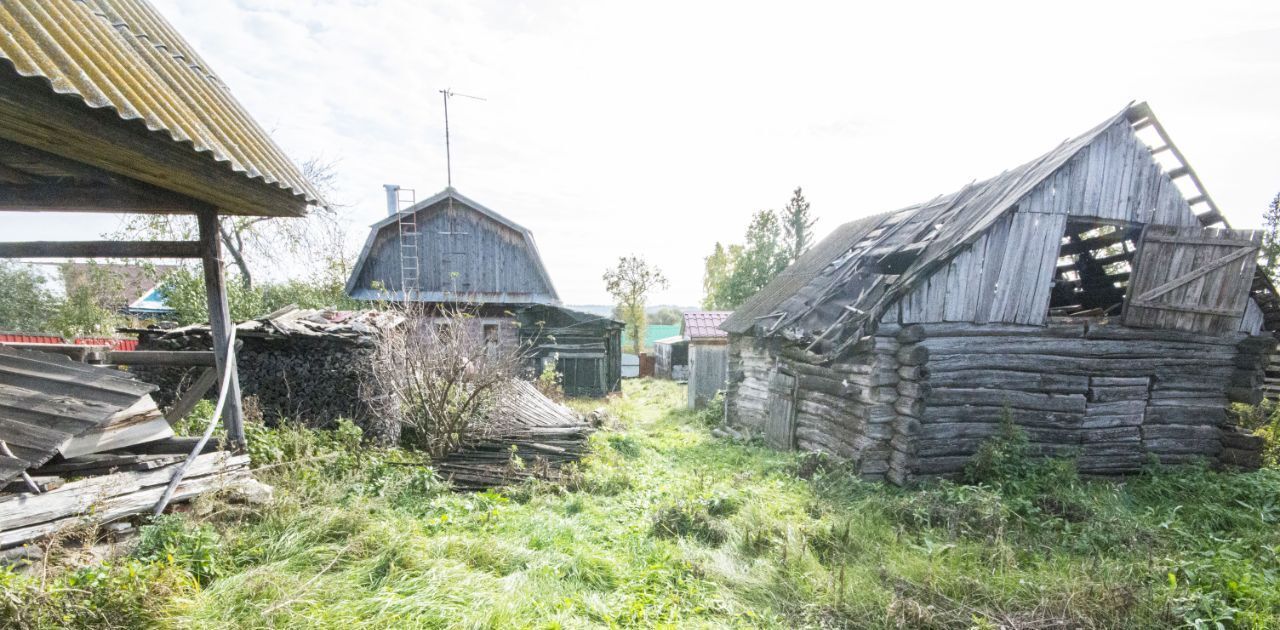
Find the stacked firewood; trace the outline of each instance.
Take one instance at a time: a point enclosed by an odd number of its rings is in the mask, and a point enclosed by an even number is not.
[[[243,342],[237,353],[237,368],[243,396],[255,398],[264,418],[270,421],[286,418],[320,428],[327,428],[339,418],[351,419],[364,429],[370,438],[380,443],[394,443],[398,438],[398,426],[378,420],[364,387],[368,375],[373,369],[372,354],[378,331],[400,325],[403,317],[375,312],[356,314],[290,309],[239,324],[236,337]],[[211,336],[207,324],[167,330],[140,330],[139,350],[207,350],[211,348]],[[199,375],[196,369],[165,367],[135,369],[141,378],[161,386],[155,398],[163,406],[171,405]]]

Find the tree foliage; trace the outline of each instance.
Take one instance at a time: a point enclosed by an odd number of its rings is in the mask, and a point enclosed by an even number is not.
[[[632,341],[633,354],[640,354],[643,346],[644,333],[647,326],[645,305],[649,294],[653,289],[668,287],[668,281],[660,269],[650,264],[641,257],[633,255],[619,258],[616,266],[606,271],[603,276],[607,289],[617,302],[627,333]]]
[[[679,308],[673,307],[663,307],[655,310],[648,317],[651,324],[658,325],[675,325],[680,323],[682,319],[682,312]]]
[[[1278,193],[1267,206],[1263,213],[1263,242],[1260,254],[1261,258],[1260,263],[1274,281],[1280,271],[1280,193]]]
[[[0,259],[0,330],[30,332],[41,332],[46,330],[45,326],[58,304],[58,300],[45,282],[45,278],[27,266]]]
[[[784,245],[790,262],[794,262],[811,247],[813,240],[813,227],[816,221],[809,212],[810,205],[804,197],[801,188],[797,187],[793,193],[793,197],[783,209],[780,216],[784,231]]]
[[[113,275],[104,267],[90,263],[85,274],[75,283],[64,281],[67,289],[65,298],[59,303],[45,328],[68,338],[83,336],[108,336],[114,334],[117,328],[128,324],[129,320],[118,311],[124,305],[111,302],[123,293],[123,284],[119,278]],[[65,279],[68,271],[64,266],[62,273]]]
[[[762,210],[755,213],[747,229],[745,245],[731,245],[726,248],[718,242],[711,256],[707,257],[704,278],[704,296],[703,307],[709,310],[733,310],[762,288],[787,266],[791,260],[789,250],[784,240],[783,227],[778,214],[771,210]]]
[[[364,305],[346,295],[344,281],[335,273],[319,272],[304,280],[296,279],[247,287],[232,276],[226,284],[230,312],[233,321],[242,321],[258,317],[291,304],[302,308],[352,310],[361,309]],[[167,304],[175,311],[173,317],[180,325],[208,322],[207,297],[202,270],[195,266],[181,268],[171,273],[161,285],[161,292]]]
[[[351,257],[345,242],[345,231],[341,221],[343,206],[330,200],[329,206],[312,206],[304,218],[220,216],[219,230],[222,246],[237,273],[235,279],[245,289],[251,289],[260,270],[301,262],[326,268],[337,267],[343,271],[343,280],[350,269]],[[198,234],[195,218],[187,215],[137,215],[127,215],[121,228],[109,236],[118,240],[194,240]],[[325,197],[332,197],[337,177],[336,162],[313,158],[301,164],[303,174]]]

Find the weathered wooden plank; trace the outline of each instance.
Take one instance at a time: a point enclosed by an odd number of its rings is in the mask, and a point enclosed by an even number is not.
[[[54,492],[37,495],[24,495],[13,500],[0,503],[0,532],[83,513],[108,498],[126,495],[145,488],[162,486],[168,482],[173,469],[167,467],[150,471],[123,473],[88,478],[66,484]],[[193,478],[248,464],[248,456],[234,456],[221,452],[197,456],[188,473]]]

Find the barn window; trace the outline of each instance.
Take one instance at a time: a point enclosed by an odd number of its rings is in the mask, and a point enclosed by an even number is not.
[[[1093,221],[1068,221],[1060,247],[1050,303],[1050,315],[1080,317],[1118,315],[1123,304],[1142,227],[1136,224],[1101,223]]]
[[[498,343],[499,337],[499,328],[498,324],[483,324],[483,337],[486,344],[494,344]]]

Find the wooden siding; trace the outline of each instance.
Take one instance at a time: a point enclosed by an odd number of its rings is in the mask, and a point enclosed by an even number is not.
[[[433,295],[450,295],[457,299],[471,299],[475,301],[515,303],[548,301],[554,292],[541,275],[535,252],[531,251],[523,234],[457,202],[450,211],[446,201],[418,211],[418,257],[421,270],[418,291],[429,301]],[[393,222],[378,231],[355,281],[353,295],[364,297],[360,293],[378,285],[393,295],[401,291],[401,263],[398,226]]]
[[[1067,216],[1025,212],[1015,212],[998,221],[991,230],[980,236],[973,245],[920,284],[900,301],[902,323],[959,321],[1039,324],[1043,321],[1048,309],[1050,285]]]
[[[718,344],[690,343],[689,350],[688,386],[687,392],[689,409],[703,406],[714,397],[716,393],[726,389],[728,354],[728,346],[722,343]]]

